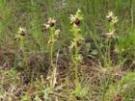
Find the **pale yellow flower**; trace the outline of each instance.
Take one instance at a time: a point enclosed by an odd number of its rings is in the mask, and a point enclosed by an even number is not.
[[[57,29],[55,32],[55,35],[58,36],[59,36],[60,30],[61,29]]]
[[[70,19],[71,25],[72,23],[74,27],[76,27],[80,26],[81,21],[83,20],[83,15],[82,17],[81,10],[79,8],[75,15],[70,14],[72,15],[70,15]]]
[[[105,17],[108,19],[112,18],[114,15],[112,11],[109,11],[107,16]]]
[[[115,16],[114,18],[113,16],[112,23],[114,24],[118,22],[118,18]]]
[[[44,26],[46,30],[50,28],[50,25],[45,23],[45,24],[42,25]]]
[[[114,35],[114,31],[109,32],[104,34],[109,38],[113,36]]]
[[[47,24],[51,25],[49,26],[52,27],[56,24],[56,20],[53,18],[49,18]]]
[[[21,36],[25,36],[27,32],[26,28],[20,27],[19,26],[18,34],[23,35]]]
[[[118,22],[118,19],[116,15],[115,17],[112,11],[111,11],[107,13],[109,14],[105,17],[107,18],[110,23],[111,21],[113,25],[114,24]]]
[[[76,17],[75,16],[71,14],[70,16],[70,20],[72,24],[76,19]]]

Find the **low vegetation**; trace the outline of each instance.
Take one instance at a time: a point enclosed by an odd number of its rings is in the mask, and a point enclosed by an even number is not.
[[[135,62],[135,38],[134,19],[135,15],[134,0],[8,0],[0,0],[0,101],[135,101]]]

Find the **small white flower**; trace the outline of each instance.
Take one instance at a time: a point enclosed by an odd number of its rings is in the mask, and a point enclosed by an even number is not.
[[[23,35],[21,36],[25,36],[27,32],[26,28],[20,27],[19,26],[18,34]]]
[[[56,20],[55,19],[50,17],[51,18],[49,18],[47,23],[51,25],[51,24],[55,24],[56,22]]]
[[[104,34],[109,38],[113,36],[114,35],[114,31],[110,32]]]
[[[46,28],[44,29],[49,29],[50,27],[50,25],[48,24],[44,24],[42,25]]]
[[[74,15],[70,15],[70,19],[71,23],[75,22],[76,18]]]
[[[59,36],[60,30],[61,29],[57,29],[55,32],[55,35],[58,36]]]
[[[106,17],[107,19],[112,18],[114,14],[113,13],[112,11],[109,11],[108,15]]]
[[[118,18],[117,17],[113,17],[112,22],[114,24],[118,22]]]

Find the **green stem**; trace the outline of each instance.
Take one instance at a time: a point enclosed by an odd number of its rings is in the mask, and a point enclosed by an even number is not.
[[[50,49],[50,57],[51,65],[53,68],[53,47],[54,43],[52,43]]]
[[[51,40],[50,53],[50,59],[52,69],[53,67],[53,55],[54,43],[54,37],[53,39],[54,35],[53,37],[54,32],[52,28],[51,33],[50,40]]]
[[[108,64],[107,62],[108,67],[111,66],[112,62],[111,61],[111,55],[110,57],[111,53],[111,39],[108,39],[107,42],[107,60]]]
[[[76,46],[75,58],[75,77],[77,85],[79,81],[78,74],[78,60],[77,62],[76,58],[78,55],[78,51]]]

